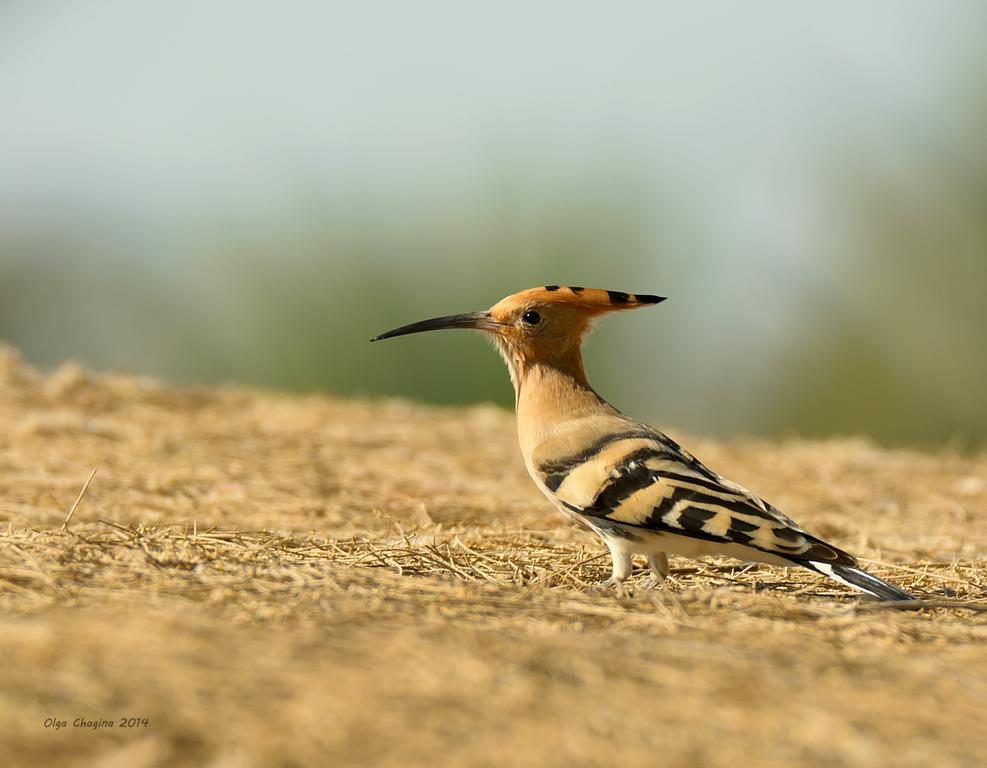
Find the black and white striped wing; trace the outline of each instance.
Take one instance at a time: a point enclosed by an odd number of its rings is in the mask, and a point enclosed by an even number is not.
[[[855,561],[850,555],[815,538],[768,503],[743,488],[715,474],[668,437],[646,428],[613,433],[581,451],[540,465],[542,481],[565,508],[599,522],[608,522],[635,530],[688,537],[728,545],[743,545],[800,565],[808,561],[854,566]]]

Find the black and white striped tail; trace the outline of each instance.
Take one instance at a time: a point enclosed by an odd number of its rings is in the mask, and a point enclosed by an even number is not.
[[[893,601],[906,601],[917,600],[915,596],[893,585],[882,580],[859,568],[845,565],[837,565],[812,561],[804,561],[799,564],[855,589],[869,594],[882,600]]]

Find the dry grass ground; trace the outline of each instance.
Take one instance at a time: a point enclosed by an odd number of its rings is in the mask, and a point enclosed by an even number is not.
[[[748,568],[731,561],[673,561],[673,579],[662,591],[648,590],[643,567],[635,573],[633,594],[620,598],[596,590],[609,565],[595,537],[561,522],[527,479],[518,455],[511,416],[492,408],[438,409],[407,404],[283,396],[233,389],[177,391],[133,378],[92,376],[70,365],[43,376],[0,348],[0,764],[42,766],[497,766],[606,765],[645,766],[984,766],[987,762],[987,458],[881,450],[860,439],[820,442],[685,441],[710,464],[761,493],[816,532],[874,562],[872,570],[930,598],[932,606],[905,612],[888,609],[807,572]],[[92,469],[99,470],[65,530],[62,523]],[[73,727],[76,718],[114,720],[114,728]],[[147,718],[147,726],[120,728],[123,717]]]

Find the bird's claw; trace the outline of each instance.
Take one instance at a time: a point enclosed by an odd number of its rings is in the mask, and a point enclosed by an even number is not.
[[[619,580],[613,577],[611,577],[601,583],[601,589],[605,592],[613,591],[618,598],[629,597],[633,594],[629,587],[626,586],[623,580]]]

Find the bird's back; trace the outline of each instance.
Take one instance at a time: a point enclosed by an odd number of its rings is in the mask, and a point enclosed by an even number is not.
[[[660,537],[663,550],[690,554],[729,546],[728,552],[752,560],[790,564],[809,560],[842,565],[856,565],[851,555],[816,538],[764,500],[712,471],[662,432],[612,411],[595,413],[562,422],[526,453],[527,469],[537,484],[560,508],[575,515],[595,529],[641,543],[642,553],[656,546],[653,537]]]

